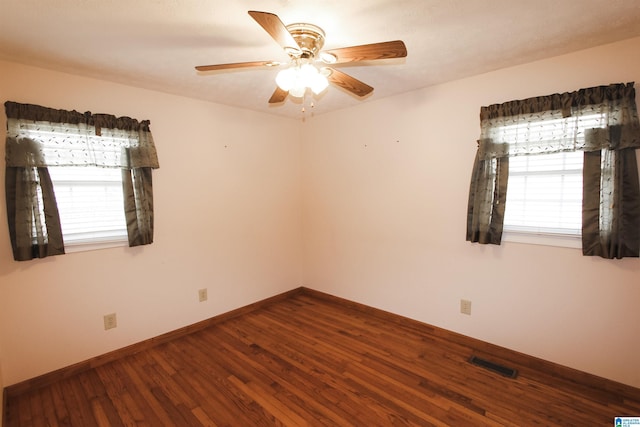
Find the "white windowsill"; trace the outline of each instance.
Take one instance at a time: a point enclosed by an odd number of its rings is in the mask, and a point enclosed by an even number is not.
[[[509,242],[530,244],[581,249],[582,247],[582,243],[581,236],[577,235],[559,234],[549,234],[526,232],[511,231],[503,230],[502,242]]]
[[[69,253],[89,251],[111,248],[118,247],[124,247],[128,246],[128,241],[126,237],[123,239],[110,239],[98,241],[84,242],[83,241],[65,242],[65,253]]]

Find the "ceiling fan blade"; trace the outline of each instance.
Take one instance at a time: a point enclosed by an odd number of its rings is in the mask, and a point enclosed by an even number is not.
[[[347,74],[335,69],[329,68],[331,74],[327,78],[330,82],[340,87],[349,91],[358,96],[362,97],[372,92],[374,88],[353,77]]]
[[[335,57],[336,61],[330,63],[341,63],[358,61],[373,60],[396,58],[407,57],[407,50],[404,42],[400,40],[392,41],[340,48],[330,50],[326,50],[321,53],[321,57],[327,54]]]
[[[289,53],[290,52],[300,52],[300,48],[295,40],[277,15],[268,12],[252,11],[248,11],[249,15],[268,33],[269,33],[274,40]]]
[[[210,65],[196,66],[196,70],[201,71],[212,71],[228,69],[246,68],[257,67],[263,67],[261,66],[270,67],[277,66],[281,64],[280,62],[272,61],[255,61],[251,62],[247,62],[233,63]]]
[[[269,100],[269,104],[279,103],[284,101],[288,95],[288,91],[286,91],[280,88],[281,87],[276,87],[276,89]]]

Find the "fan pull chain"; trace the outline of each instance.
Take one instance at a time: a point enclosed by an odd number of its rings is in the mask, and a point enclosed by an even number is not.
[[[302,97],[302,105],[301,109],[302,121],[305,122],[306,120],[306,110],[305,106],[306,100],[306,92],[305,92]]]
[[[307,107],[307,95],[306,93],[302,96],[301,117],[302,122],[305,122],[307,118],[307,110],[309,107],[310,114],[309,118],[314,116],[314,114],[315,102],[313,98],[314,97],[309,97],[310,101],[309,105]]]
[[[302,100],[302,104],[301,111],[303,118],[302,116],[303,121],[305,120],[306,116],[306,101],[307,99],[306,92],[303,96]],[[315,107],[315,104],[313,99],[311,99],[309,107],[312,111]]]

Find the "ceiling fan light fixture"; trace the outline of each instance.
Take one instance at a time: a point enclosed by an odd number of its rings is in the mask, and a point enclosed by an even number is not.
[[[314,78],[318,73],[318,69],[309,63],[305,63],[300,66],[298,74],[300,78],[305,86],[309,87]]]
[[[294,97],[299,98],[303,97],[305,93],[307,88],[304,86],[298,84],[294,86],[290,89],[289,94],[290,95]]]
[[[291,67],[286,69],[279,71],[276,77],[276,83],[281,90],[288,91],[294,86],[296,79],[296,75],[295,68]]]
[[[324,91],[328,86],[329,84],[328,80],[325,76],[320,73],[316,73],[318,74],[315,74],[312,82],[310,87],[313,93],[317,95]]]
[[[313,93],[317,95],[326,89],[329,83],[327,79],[316,67],[309,63],[303,63],[305,64],[292,66],[279,72],[276,78],[276,83],[280,89],[288,92],[292,97],[303,97],[308,87]]]

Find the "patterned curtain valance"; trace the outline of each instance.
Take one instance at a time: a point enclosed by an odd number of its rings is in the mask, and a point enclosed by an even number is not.
[[[640,127],[635,99],[635,91],[633,83],[627,83],[581,89],[577,91],[506,102],[481,108],[481,135],[479,141],[479,155],[484,159],[498,158],[508,156],[547,154],[565,151],[595,151],[603,149],[613,149],[640,148]]]
[[[489,120],[502,117],[536,114],[543,112],[554,110],[558,110],[564,112],[566,117],[571,115],[571,109],[578,109],[589,105],[606,104],[613,102],[618,102],[622,99],[635,99],[635,95],[634,82],[623,84],[614,84],[588,88],[584,88],[574,92],[568,92],[513,101],[482,107],[480,112],[481,120]]]
[[[30,121],[75,124],[84,124],[100,128],[107,128],[138,131],[141,130],[149,132],[150,121],[147,120],[141,121],[127,117],[118,117],[108,114],[93,114],[90,112],[81,113],[74,110],[70,111],[66,110],[56,109],[30,104],[24,104],[8,101],[4,104],[7,118],[21,119]]]
[[[150,130],[149,120],[140,121],[127,117],[118,117],[107,114],[80,113],[76,111],[59,110],[30,104],[24,104],[8,101],[5,105],[7,120],[6,160],[7,166],[14,167],[84,166],[114,167],[118,168],[159,167],[156,150]]]

